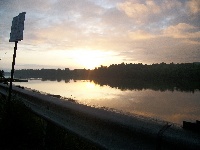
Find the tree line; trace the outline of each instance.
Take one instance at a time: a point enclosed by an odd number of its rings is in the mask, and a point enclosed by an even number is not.
[[[35,69],[37,70],[32,69],[28,69],[16,70],[14,76],[17,78],[33,78],[54,79],[93,79],[101,78],[110,79],[125,79],[142,80],[144,81],[155,80],[186,81],[200,81],[200,63],[186,63],[176,64],[172,63],[168,64],[164,63],[156,64],[149,65],[140,63],[136,64],[129,63],[129,64],[122,63],[120,64],[113,64],[109,66],[101,66],[96,68],[92,70],[82,69],[76,69],[72,70],[66,69],[63,70],[59,69]]]
[[[116,64],[110,65],[108,68],[107,66],[103,66],[96,68],[90,73],[90,77],[106,78],[125,79],[131,79],[150,80],[175,80],[173,81],[181,80],[200,81],[200,64],[198,63],[186,63],[176,64],[172,63],[168,64],[164,63],[148,65],[143,65],[142,63],[136,64],[129,63],[131,64],[120,63],[122,64]]]

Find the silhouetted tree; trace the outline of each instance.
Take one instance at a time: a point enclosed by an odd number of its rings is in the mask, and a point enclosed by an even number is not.
[[[4,78],[4,71],[2,70],[0,70],[0,78]]]

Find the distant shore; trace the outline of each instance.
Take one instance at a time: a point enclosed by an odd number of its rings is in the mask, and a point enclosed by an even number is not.
[[[140,63],[139,64],[135,64],[129,63],[131,64],[120,63],[122,64],[113,64],[107,67],[108,66],[101,66],[92,70],[88,69],[77,69],[71,70],[68,68],[63,69],[65,70],[57,69],[27,69],[15,70],[14,76],[17,78],[30,78],[59,79],[76,78],[91,79],[100,78],[121,79],[134,79],[138,80],[138,79],[146,81],[147,80],[159,80],[188,81],[200,81],[200,63],[188,63],[176,64],[172,63],[168,64],[164,63],[148,65]],[[10,75],[7,73],[5,73],[5,75]]]

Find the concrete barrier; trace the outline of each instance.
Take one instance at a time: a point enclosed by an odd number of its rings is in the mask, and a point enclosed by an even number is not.
[[[103,148],[108,149],[200,149],[200,134],[191,131],[185,130],[182,127],[162,121],[153,120],[153,119],[140,116],[132,116],[101,109],[95,108],[72,102],[36,92],[26,88],[22,88],[13,86],[13,96],[17,97],[22,100],[27,107],[30,107],[32,111],[40,116],[61,126],[69,131],[74,133],[81,137],[86,139]],[[6,95],[8,90],[8,86],[0,83],[0,94]]]

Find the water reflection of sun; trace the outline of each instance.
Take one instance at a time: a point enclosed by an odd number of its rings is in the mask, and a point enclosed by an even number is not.
[[[85,87],[88,89],[94,89],[95,88],[95,84],[92,82],[86,82]]]

